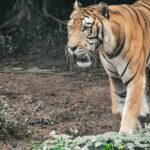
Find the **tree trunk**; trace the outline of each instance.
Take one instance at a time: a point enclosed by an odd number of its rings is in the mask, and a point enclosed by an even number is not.
[[[48,12],[49,0],[43,0],[42,11],[45,17],[48,18],[52,19],[53,20],[59,24],[59,28],[61,32],[62,30],[62,25],[66,25],[66,21],[63,21],[55,17]]]
[[[0,28],[8,27],[16,25],[20,25],[23,20],[26,21],[30,21],[32,17],[32,15],[33,9],[37,8],[34,6],[36,6],[35,4],[35,0],[16,0],[16,1],[12,8],[12,11],[15,15],[1,25]]]
[[[66,22],[59,19],[55,17],[48,12],[48,7],[51,1],[47,0],[41,0],[43,1],[35,0],[15,0],[15,3],[12,8],[12,13],[15,14],[13,17],[11,15],[10,19],[3,23],[0,27],[0,28],[9,27],[16,25],[20,25],[22,22],[23,21],[30,21],[31,19],[34,15],[34,13],[41,14],[47,18],[49,18],[58,23],[59,25],[60,30],[62,29],[62,25],[66,25]],[[41,2],[42,4],[39,3]]]

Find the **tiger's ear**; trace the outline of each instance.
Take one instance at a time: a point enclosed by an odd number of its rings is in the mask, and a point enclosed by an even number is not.
[[[79,0],[76,0],[74,4],[74,8],[75,10],[80,9],[81,4],[77,1]]]
[[[98,5],[98,10],[103,17],[108,18],[109,18],[109,9],[107,4],[102,2],[101,1]]]

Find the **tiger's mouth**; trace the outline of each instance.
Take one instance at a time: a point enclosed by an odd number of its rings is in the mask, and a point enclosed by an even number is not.
[[[65,53],[67,57],[67,60],[69,64],[74,64],[81,68],[88,68],[93,67],[95,68],[97,60],[96,56],[94,52],[95,51],[90,50],[82,51],[75,52],[68,48]]]
[[[78,67],[80,67],[85,68],[83,67],[87,68],[85,67],[90,67],[92,64],[91,60],[88,54],[87,54],[83,56],[76,56],[76,63]]]

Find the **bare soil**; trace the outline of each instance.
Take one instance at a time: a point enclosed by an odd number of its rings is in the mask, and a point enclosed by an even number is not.
[[[59,133],[64,133],[71,134],[71,129],[78,129],[80,135],[89,135],[98,134],[111,131],[118,131],[119,124],[117,119],[112,116],[111,109],[111,103],[109,91],[109,85],[107,77],[102,69],[98,69],[95,73],[64,72],[50,73],[45,74],[43,73],[26,73],[4,72],[0,72],[0,95],[6,96],[8,103],[13,110],[16,117],[19,118],[26,119],[28,123],[28,129],[34,133],[30,140],[20,140],[15,139],[11,139],[6,142],[1,149],[5,147],[12,149],[27,149],[31,140],[43,140],[48,138],[49,134],[52,130],[56,130]]]

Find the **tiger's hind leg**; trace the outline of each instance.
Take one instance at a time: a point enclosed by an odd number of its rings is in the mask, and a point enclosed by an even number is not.
[[[145,93],[143,101],[141,106],[140,113],[140,121],[141,123],[150,122],[150,116],[149,118],[150,114],[150,69],[147,68],[146,71],[146,82]]]
[[[150,112],[150,69],[147,68],[146,71],[146,82],[145,93],[141,107],[140,112],[140,116],[142,116],[146,117]]]
[[[121,80],[117,78],[111,78],[110,76],[110,89],[112,104],[112,113],[116,116],[120,118],[121,118],[123,112],[125,97],[126,99],[126,89],[122,81],[123,80]]]

